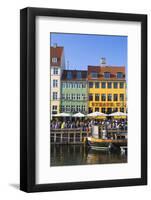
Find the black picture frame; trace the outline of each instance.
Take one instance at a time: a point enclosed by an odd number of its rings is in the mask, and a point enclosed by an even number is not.
[[[35,8],[29,7],[21,10],[20,13],[20,190],[27,192],[39,192],[48,191],[69,190],[82,189],[99,188],[114,187],[143,185],[147,185],[147,15],[139,14],[112,13],[110,12],[100,12],[77,10],[52,9],[44,8]],[[35,20],[37,16],[44,16],[65,17],[72,18],[95,19],[111,20],[137,22],[141,22],[141,91],[141,156],[141,178],[124,179],[116,180],[107,180],[80,182],[60,183],[40,184],[36,184],[35,180],[36,172],[35,174],[36,169],[35,156],[36,152],[35,147],[36,143],[35,142],[36,133],[35,124],[35,110],[36,112],[35,104],[36,100],[35,89],[36,72],[35,57]]]

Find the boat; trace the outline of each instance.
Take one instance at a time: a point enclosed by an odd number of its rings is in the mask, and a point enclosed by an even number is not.
[[[95,125],[92,130],[92,136],[88,137],[85,138],[85,144],[90,148],[95,150],[99,150],[114,151],[123,151],[127,152],[127,133],[120,133],[120,132],[112,134],[112,136],[107,133],[107,130],[103,130],[100,137],[98,129]]]
[[[89,148],[90,147],[92,149],[98,150],[102,150],[117,151],[115,150],[119,151],[118,150],[120,151],[121,147],[125,147],[126,149],[127,145],[127,141],[126,137],[125,139],[120,138],[122,139],[116,138],[118,139],[103,139],[99,138],[87,137],[85,141]]]

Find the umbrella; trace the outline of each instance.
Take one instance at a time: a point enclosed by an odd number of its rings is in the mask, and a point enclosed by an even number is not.
[[[127,116],[127,113],[119,112],[114,112],[116,113],[109,114],[109,116]]]
[[[73,117],[85,117],[85,115],[79,112],[79,113],[74,114]]]
[[[100,112],[92,112],[94,113],[90,113],[86,116],[91,117],[95,117],[99,116],[106,117],[108,115]]]
[[[59,113],[52,116],[56,117],[68,117],[72,116],[68,113]]]

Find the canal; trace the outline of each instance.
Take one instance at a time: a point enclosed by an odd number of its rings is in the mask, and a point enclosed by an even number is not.
[[[127,154],[115,153],[107,152],[109,151],[93,150],[89,149],[82,144],[69,144],[71,145],[63,144],[51,144],[50,161],[50,166],[66,166],[77,165],[96,164],[103,164],[122,163],[126,163],[127,161]]]

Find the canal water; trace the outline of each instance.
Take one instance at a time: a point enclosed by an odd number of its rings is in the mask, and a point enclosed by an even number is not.
[[[126,163],[127,161],[127,154],[116,153],[112,153],[107,151],[95,150],[89,149],[82,144],[78,145],[79,144],[74,145],[70,144],[71,145],[61,144],[63,145],[57,144],[51,144],[50,161],[50,166],[68,166],[77,165],[96,164],[105,164],[122,163]]]

